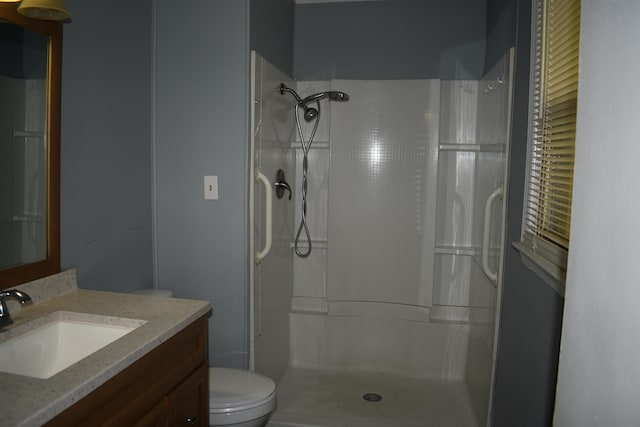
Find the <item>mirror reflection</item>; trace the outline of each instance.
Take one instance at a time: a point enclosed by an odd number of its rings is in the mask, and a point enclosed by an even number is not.
[[[62,25],[58,23],[33,19],[20,15],[16,10],[16,3],[4,3],[0,1],[0,290],[56,273],[60,270],[59,231],[59,147],[60,125],[60,70]]]
[[[0,269],[43,260],[47,257],[46,206],[46,151],[47,59],[48,37],[8,22],[0,22],[0,29],[0,132]]]

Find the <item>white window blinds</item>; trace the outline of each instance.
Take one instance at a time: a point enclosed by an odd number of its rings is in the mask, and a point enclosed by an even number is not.
[[[523,245],[565,271],[570,232],[578,87],[579,44],[580,26],[580,0],[539,0],[535,12],[534,56],[532,98],[532,110],[529,173],[523,234]]]

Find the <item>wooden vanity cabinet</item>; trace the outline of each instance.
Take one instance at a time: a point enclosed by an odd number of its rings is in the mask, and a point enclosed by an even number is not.
[[[45,426],[110,426],[114,427],[133,426],[139,427],[180,426],[208,426],[208,395],[207,316],[203,316],[169,339],[69,408],[48,422]]]
[[[175,389],[170,393],[167,399],[168,407],[168,418],[170,426],[185,426],[202,425],[207,426],[209,414],[208,407],[208,365],[204,364],[191,374],[189,378],[184,381]],[[200,423],[198,421],[203,420],[204,416],[204,422]],[[204,414],[201,413],[204,407]]]

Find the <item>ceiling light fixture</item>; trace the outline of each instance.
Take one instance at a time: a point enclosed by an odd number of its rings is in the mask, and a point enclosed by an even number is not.
[[[55,21],[65,21],[70,19],[70,14],[64,5],[64,0],[22,0],[17,9],[19,13],[30,18]],[[21,0],[0,0],[0,3],[19,3]]]

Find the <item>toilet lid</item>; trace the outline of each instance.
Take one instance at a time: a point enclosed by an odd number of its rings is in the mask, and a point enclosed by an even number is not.
[[[252,406],[261,402],[271,397],[275,390],[275,382],[268,377],[252,372],[243,370],[226,368],[209,368],[209,408],[214,410],[217,409],[225,409]]]

